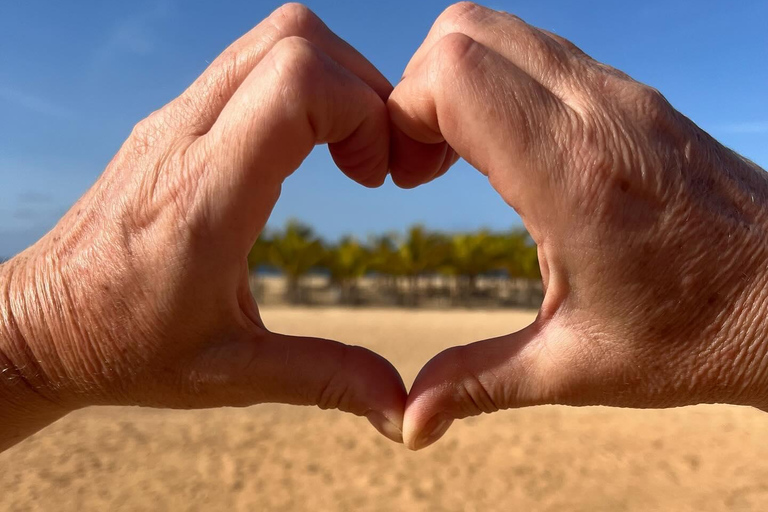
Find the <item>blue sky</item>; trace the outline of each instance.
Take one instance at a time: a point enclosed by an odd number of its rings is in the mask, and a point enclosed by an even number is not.
[[[267,16],[280,2],[138,0],[129,2],[2,1],[0,10],[0,256],[11,256],[41,236],[96,179],[136,122],[176,96],[231,42]],[[569,38],[594,57],[660,89],[676,107],[724,143],[766,168],[768,159],[768,1],[741,0],[737,2],[680,0],[621,2],[604,0],[492,1],[488,6],[513,12],[525,20]],[[374,231],[400,230],[417,221],[445,230],[509,227],[520,220],[495,194],[481,175],[462,162],[436,183],[413,191],[401,191],[389,182],[375,191],[356,186],[335,169],[325,148],[318,148],[287,182],[270,224],[279,225],[292,216],[311,222],[323,236],[333,239],[346,232],[361,235]],[[330,27],[356,47],[395,82],[437,15],[450,3],[419,0],[357,1],[323,1],[308,2]]]

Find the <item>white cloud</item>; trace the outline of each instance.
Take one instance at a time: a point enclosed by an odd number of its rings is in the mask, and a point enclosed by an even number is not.
[[[152,9],[120,20],[116,23],[108,34],[107,38],[103,45],[98,48],[94,57],[94,64],[98,65],[113,60],[122,54],[145,55],[152,53],[159,43],[154,24],[168,17],[172,11],[172,0],[158,0]]]
[[[129,19],[121,22],[114,28],[108,40],[102,49],[106,54],[110,54],[114,52],[124,52],[134,54],[148,54],[154,49],[155,43],[155,38],[147,25],[140,20],[133,19]]]
[[[41,97],[9,87],[0,85],[0,101],[4,101],[36,113],[50,117],[65,118],[70,117],[73,113],[69,110],[59,106]]]

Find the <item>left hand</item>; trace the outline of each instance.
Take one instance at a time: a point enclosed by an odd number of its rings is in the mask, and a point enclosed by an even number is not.
[[[317,143],[328,143],[336,163],[353,179],[367,186],[381,185],[387,173],[389,127],[385,101],[392,87],[376,69],[303,6],[288,3],[227,49],[186,92],[139,124],[97,182],[45,238],[1,268],[0,337],[0,400],[9,396],[0,412],[0,450],[57,415],[88,405],[109,404],[183,408],[248,405],[267,402],[313,405],[364,415],[386,436],[399,442],[406,394],[400,375],[387,360],[365,349],[326,340],[279,335],[266,329],[250,293],[246,257],[277,201],[283,180],[294,171]]]

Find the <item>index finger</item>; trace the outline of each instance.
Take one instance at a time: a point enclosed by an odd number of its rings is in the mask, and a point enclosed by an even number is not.
[[[415,164],[406,148],[419,144],[434,144],[443,139],[462,157],[488,177],[498,193],[523,216],[540,207],[559,166],[557,150],[564,126],[569,126],[569,109],[558,97],[502,55],[463,34],[453,32],[435,43],[419,69],[405,77],[393,92],[388,101],[391,123],[398,134],[392,137],[390,172],[394,181],[401,186],[414,186],[429,180],[445,162],[440,158]]]
[[[297,169],[316,144],[327,143],[336,163],[349,177],[366,186],[379,186],[386,177],[389,145],[387,112],[384,102],[370,87],[307,40],[300,38],[287,38],[280,41],[253,71],[230,100],[209,132],[195,141],[185,154],[195,165],[188,180],[194,181],[202,215],[197,216],[222,236],[236,240],[239,247],[234,254],[245,255],[264,225],[279,195],[282,182]],[[229,226],[242,226],[236,237]]]
[[[179,117],[187,126],[187,130],[195,134],[204,134],[211,128],[226,104],[250,73],[280,40],[291,37],[300,37],[311,42],[340,65],[354,74],[369,86],[385,101],[393,87],[386,78],[361,54],[327,27],[325,23],[306,6],[296,3],[288,3],[275,10],[272,14],[222,52],[191,86],[168,106],[179,111]]]

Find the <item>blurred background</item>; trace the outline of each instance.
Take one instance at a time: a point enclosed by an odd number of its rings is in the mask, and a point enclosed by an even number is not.
[[[541,407],[470,419],[455,425],[440,444],[414,455],[380,437],[362,420],[331,411],[267,405],[238,410],[162,411],[131,408],[108,408],[80,410],[0,456],[0,510],[590,510],[765,510],[768,506],[768,417],[752,409],[720,406],[692,407],[667,411]],[[375,191],[359,187],[339,173],[322,146],[288,180],[266,231],[249,255],[252,288],[269,328],[286,333],[319,335],[372,348],[393,361],[409,386],[421,365],[445,347],[515,331],[533,320],[541,292],[535,249],[516,215],[493,191],[484,177],[462,162],[430,186],[403,192],[390,182]],[[64,1],[0,1],[0,259],[11,257],[41,237],[96,179],[137,122],[179,94],[228,45],[280,5],[271,1],[138,0],[133,2]],[[763,167],[768,166],[768,4],[763,0],[731,2],[673,0],[636,2],[519,0],[487,3],[572,40],[590,55],[660,90],[672,104],[719,140]],[[356,47],[394,82],[446,3],[426,0],[374,2],[342,0],[307,2],[333,30]]]
[[[268,15],[280,2],[258,0],[218,2],[191,0],[140,0],[125,2],[0,1],[0,213],[0,256],[10,257],[40,237],[95,180],[138,121],[182,92],[228,44]],[[628,2],[600,1],[496,1],[487,5],[515,13],[528,22],[569,38],[593,57],[659,89],[673,105],[721,141],[765,168],[768,164],[768,4],[765,0],[718,1],[690,0]],[[431,186],[403,193],[390,182],[375,190],[361,189],[336,170],[324,147],[318,148],[287,182],[270,224],[281,228],[292,217],[310,224],[329,243],[351,234],[363,240],[370,234],[402,233],[415,222],[437,231],[508,230],[520,220],[499,198],[481,175],[462,162]],[[330,27],[368,57],[394,83],[433,22],[449,2],[423,0],[375,2],[340,0],[308,2]]]

